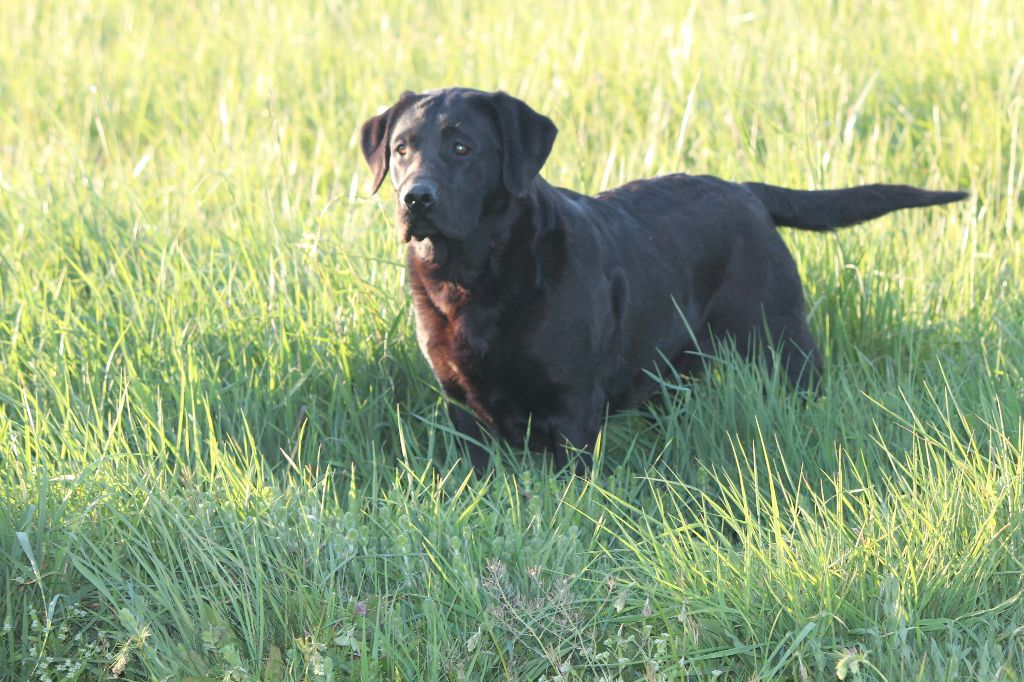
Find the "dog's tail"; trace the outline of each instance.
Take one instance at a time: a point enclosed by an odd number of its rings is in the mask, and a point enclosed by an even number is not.
[[[840,227],[850,226],[900,209],[944,204],[968,198],[968,193],[956,191],[931,191],[903,185],[874,184],[843,189],[812,191],[796,190],[752,182],[744,184],[766,207],[776,225],[819,231],[828,231]]]

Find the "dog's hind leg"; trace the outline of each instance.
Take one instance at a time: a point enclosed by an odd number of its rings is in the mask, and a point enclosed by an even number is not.
[[[774,367],[773,349],[777,352],[782,369],[793,386],[801,391],[815,392],[823,366],[821,354],[809,331],[804,315],[803,293],[794,267],[791,274],[778,283],[759,301],[748,289],[727,290],[709,313],[708,324],[718,339],[732,338],[740,355],[749,360],[761,359],[771,371]]]
[[[699,377],[704,371],[707,365],[711,360],[716,350],[716,341],[706,323],[701,325],[699,329],[690,331],[690,342],[671,359],[672,367],[684,381]]]
[[[811,335],[802,314],[797,317],[791,317],[787,323],[783,325],[769,319],[769,332],[773,344],[778,352],[782,368],[790,381],[798,390],[812,394],[816,392],[823,367],[821,354]],[[766,352],[769,363],[773,362],[771,355]]]

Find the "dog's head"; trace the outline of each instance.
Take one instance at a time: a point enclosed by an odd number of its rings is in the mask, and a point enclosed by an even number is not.
[[[435,260],[450,242],[484,245],[491,239],[481,227],[483,216],[504,205],[509,197],[523,197],[549,155],[557,130],[554,124],[521,101],[502,92],[488,93],[469,89],[455,88],[420,93],[405,92],[391,108],[362,125],[361,148],[374,176],[373,189],[375,193],[389,172],[396,192],[399,234],[404,241],[427,242],[423,251]]]

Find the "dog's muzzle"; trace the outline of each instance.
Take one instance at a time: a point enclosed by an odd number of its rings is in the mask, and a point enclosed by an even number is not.
[[[425,215],[432,207],[436,205],[438,198],[438,190],[432,183],[426,182],[417,182],[402,196],[402,201],[406,208],[412,213],[420,215]]]
[[[440,268],[446,264],[449,258],[449,246],[447,240],[443,237],[439,235],[434,236],[414,239],[411,243],[411,247],[416,256],[419,260],[436,268]]]
[[[402,235],[403,241],[408,242],[414,239],[419,240],[443,234],[441,230],[430,221],[422,217],[406,213],[401,220]]]

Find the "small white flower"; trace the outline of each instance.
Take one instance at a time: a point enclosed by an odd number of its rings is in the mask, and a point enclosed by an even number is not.
[[[482,627],[480,627],[470,638],[467,642],[467,652],[472,653],[477,647],[479,643],[482,633]]]

